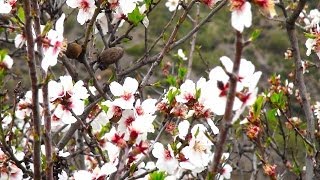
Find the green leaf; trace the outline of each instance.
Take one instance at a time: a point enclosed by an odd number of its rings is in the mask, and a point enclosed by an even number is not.
[[[52,29],[53,25],[52,21],[48,21],[45,26],[41,34],[43,36],[44,36]]]
[[[267,120],[271,122],[271,123],[275,123],[276,121],[276,115],[277,109],[270,109],[272,110],[268,110],[266,116],[267,114]]]
[[[141,14],[138,7],[136,6],[137,7],[133,10],[134,11],[128,14],[128,20],[136,26],[137,26],[139,22],[140,22],[144,19],[145,15]]]
[[[284,92],[279,92],[281,93],[273,93],[270,98],[272,104],[273,104],[279,108],[281,109],[285,109],[286,108],[287,98],[283,93]]]
[[[0,50],[0,62],[2,62],[7,54],[8,53],[7,50]]]
[[[109,107],[105,105],[100,104],[101,109],[106,113],[108,112]]]
[[[249,40],[252,41],[256,40],[260,35],[262,30],[260,29],[255,29],[251,34]]]
[[[195,133],[194,137],[198,137],[197,136],[199,133],[200,132],[199,127],[198,127]]]
[[[25,22],[25,14],[22,6],[20,6],[17,11],[17,15],[22,22]]]
[[[187,69],[183,67],[179,67],[178,72],[178,78],[180,79],[184,79],[185,76],[187,72]]]
[[[164,180],[167,175],[166,174],[164,171],[156,171],[152,173],[151,172],[149,179],[150,180]]]
[[[109,121],[106,125],[102,126],[102,127],[99,133],[98,137],[100,138],[104,136],[104,135],[110,131],[111,127],[111,123]]]
[[[172,86],[176,87],[177,83],[176,77],[171,75],[168,75],[167,79],[166,80],[167,83],[171,86]]]
[[[315,39],[317,36],[313,34],[304,32],[304,36],[311,39]]]
[[[200,97],[201,93],[201,89],[197,89],[196,92],[196,99],[198,99]]]
[[[263,96],[259,96],[256,100],[254,104],[253,103],[253,108],[254,118],[258,118],[260,115],[262,107],[264,102],[264,98]]]
[[[175,98],[175,96],[180,92],[177,90],[170,89],[167,95],[167,97],[169,104],[171,104]]]
[[[147,9],[149,9],[150,5],[151,7],[152,1],[153,0],[144,0],[144,1],[146,5]]]

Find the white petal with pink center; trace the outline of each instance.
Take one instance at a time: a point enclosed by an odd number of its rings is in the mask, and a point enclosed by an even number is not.
[[[231,177],[231,173],[233,169],[231,165],[227,164],[224,164],[222,168],[222,170],[219,177],[219,180],[228,179],[232,178]]]
[[[5,55],[5,56],[2,62],[6,67],[7,69],[11,69],[13,64],[13,60],[9,55]]]
[[[200,124],[196,124],[191,130],[192,138],[189,143],[189,145],[183,148],[181,152],[182,152],[187,160],[193,165],[197,168],[203,169],[202,168],[206,166],[207,166],[210,160],[211,152],[212,142],[207,138],[205,134],[204,134],[207,130],[204,125]]]
[[[141,103],[139,98],[135,103],[135,112],[137,116],[141,116],[146,114],[150,114],[150,115],[154,114],[156,110],[156,106],[157,100],[155,99],[149,99],[151,98],[145,100]]]
[[[190,125],[189,121],[185,120],[184,120],[180,122],[178,126],[178,130],[179,134],[178,133],[179,138],[184,140],[188,132],[189,127]]]
[[[180,94],[175,97],[177,102],[186,103],[190,101],[191,100],[195,100],[196,98],[196,90],[195,83],[189,79],[185,81],[180,87]]]
[[[117,96],[118,98],[114,100],[114,104],[124,109],[133,109],[133,104],[135,100],[134,95],[138,88],[138,83],[136,79],[129,77],[128,76],[125,80],[123,85],[121,85],[117,82],[112,82],[110,85],[110,90],[114,96]]]
[[[157,142],[158,143],[155,143],[153,148],[152,153],[155,158],[157,158],[156,166],[160,171],[164,171],[168,173],[169,174],[173,174],[176,170],[178,167],[178,161],[174,156],[173,152],[170,145],[168,145],[168,149],[165,149],[162,144]]]
[[[133,11],[136,7],[138,1],[136,0],[119,0],[119,5],[122,10],[123,14],[126,15],[127,15]]]
[[[0,0],[0,14],[6,14],[11,12],[12,8],[10,4],[5,2],[4,0]]]
[[[79,8],[79,12],[77,16],[77,20],[82,26],[87,20],[91,19],[94,13],[96,7],[95,5],[95,1],[93,0],[67,0],[66,3],[69,7],[74,8]]]
[[[118,123],[118,131],[121,133],[125,133],[128,127],[132,125],[132,123],[136,120],[135,115],[133,110],[124,110],[122,113],[122,115]]]
[[[65,17],[65,14],[62,14],[60,18],[57,21],[55,26],[55,30],[51,29],[48,33],[46,37],[48,39],[49,43],[49,47],[43,48],[44,54],[44,58],[42,59],[41,66],[46,73],[49,67],[49,66],[53,66],[56,65],[58,56],[63,46],[63,35],[64,27],[63,25]]]
[[[242,32],[244,29],[245,26],[247,28],[251,26],[252,22],[252,18],[251,5],[249,2],[245,2],[241,8],[233,11],[232,13],[231,20],[232,27],[236,29],[237,31]]]
[[[17,34],[14,41],[15,42],[15,46],[16,48],[20,48],[24,45],[26,41],[25,37],[21,34]]]

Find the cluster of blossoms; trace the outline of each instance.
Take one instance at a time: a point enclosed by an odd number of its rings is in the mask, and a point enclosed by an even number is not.
[[[48,32],[43,32],[45,28],[41,24],[41,29],[43,37],[41,37],[42,45],[42,49],[44,56],[41,62],[41,67],[46,73],[49,67],[49,66],[53,66],[57,64],[57,60],[59,53],[63,50],[64,50],[65,46],[63,34],[64,30],[64,24],[65,14],[62,14],[60,18],[56,21],[55,28],[53,29],[48,30]],[[26,42],[26,38],[24,34],[23,33],[21,34],[17,34],[15,38],[15,48],[20,48],[24,46],[22,45],[27,45]],[[33,28],[33,39],[36,41],[40,40],[39,37],[36,37],[35,33]],[[37,46],[35,43],[35,50],[37,50]]]
[[[224,56],[220,58],[223,67],[219,66],[211,70],[209,74],[209,79],[201,78],[195,83],[188,79],[178,87],[171,87],[160,103],[155,99],[140,100],[137,92],[139,84],[136,79],[127,77],[122,85],[117,82],[112,82],[109,88],[115,99],[102,102],[91,111],[84,124],[92,126],[93,135],[102,151],[108,154],[108,163],[100,164],[91,157],[92,154],[86,155],[86,164],[89,170],[78,170],[71,175],[75,180],[88,179],[99,179],[106,178],[116,171],[118,167],[130,169],[139,162],[133,175],[138,175],[152,169],[157,169],[166,173],[168,179],[175,179],[179,177],[186,171],[192,171],[193,175],[200,173],[207,169],[214,155],[214,143],[210,137],[216,137],[219,132],[213,117],[225,115],[227,96],[229,89],[229,80],[232,73],[233,63],[228,57]],[[85,109],[85,100],[89,97],[89,93],[81,80],[75,83],[70,76],[61,76],[59,81],[49,81],[49,109],[52,113],[51,122],[53,127],[51,131],[57,131],[63,126],[77,122],[76,116],[82,115]],[[256,86],[262,72],[256,72],[253,63],[241,58],[240,69],[237,79],[236,95],[232,109],[235,113],[233,123],[237,120],[246,107],[253,104],[258,90]],[[63,35],[65,15],[63,13],[55,24],[55,28],[42,33],[42,37],[33,37],[35,42],[41,40],[44,56],[41,63],[43,69],[46,73],[49,67],[56,65],[59,53],[64,50],[64,39]],[[113,10],[114,20],[128,21],[128,16],[136,10],[145,17],[142,22],[147,28],[148,20],[146,16],[147,6],[135,0],[131,1],[121,0],[108,0],[106,5]],[[252,19],[251,4],[244,0],[231,0],[232,20],[232,26],[241,33],[245,27],[250,27]],[[94,0],[66,0],[68,7],[80,9],[76,20],[82,25],[91,18],[97,8]],[[159,142],[149,142],[148,135],[155,132],[154,122],[156,118],[156,110],[165,116],[165,130],[173,136],[172,142],[165,145]],[[32,111],[32,94],[29,90],[16,106],[15,117],[21,120],[30,118]],[[3,156],[0,151],[1,169],[1,177],[7,177],[21,179],[21,170],[10,162],[2,163]],[[230,179],[232,168],[228,163],[229,154],[225,153],[221,161],[221,167],[217,179]],[[261,7],[273,17],[275,14],[273,0],[256,0],[251,2]],[[9,70],[12,65],[12,60],[8,55],[0,58],[0,66]],[[15,39],[15,44],[18,49],[27,44],[24,34],[18,34]],[[97,18],[97,23],[107,28],[108,21],[103,11]],[[139,163],[151,152],[156,162]],[[166,5],[172,12],[178,5],[179,1],[169,1]],[[259,128],[252,127],[248,133],[248,137],[256,137]],[[66,171],[61,171],[58,179],[69,179]],[[39,88],[40,115],[42,115],[42,92]],[[177,55],[183,60],[188,59],[180,48]],[[8,127],[12,119],[6,117],[2,122]],[[217,1],[202,1],[211,8]],[[10,11],[15,2],[0,1],[6,5],[10,5]],[[26,122],[25,127],[30,129],[30,124]],[[31,132],[22,132],[29,135],[33,138]],[[103,33],[107,33],[108,29],[103,29]],[[65,156],[59,152],[58,157]],[[108,130],[107,125],[112,125]]]
[[[124,20],[128,20],[128,15],[133,12],[136,8],[139,10],[140,15],[144,16],[142,23],[146,26],[144,27],[148,27],[149,21],[145,13],[147,9],[147,8],[146,4],[142,4],[138,2],[141,2],[137,0],[129,0],[131,1],[123,0],[108,0],[106,5],[109,9],[113,11],[113,23],[120,21],[124,22]],[[86,22],[91,19],[97,7],[94,0],[67,0],[66,2],[69,7],[74,8],[78,8],[79,12],[77,16],[77,21],[82,25]],[[106,17],[104,12],[102,12],[98,15],[97,20],[97,22],[101,25],[105,24],[105,26],[101,26],[103,30],[103,33],[107,33],[108,21]]]
[[[9,161],[9,159],[1,149],[0,150],[0,175],[1,179],[19,180],[23,179],[23,174],[22,170],[18,168],[15,164]]]
[[[83,85],[83,81],[79,81],[73,84],[71,76],[60,76],[60,82],[52,81],[49,82],[48,86],[50,90],[49,92],[50,104],[49,109],[53,111],[52,118],[53,131],[65,124],[70,124],[76,122],[76,118],[71,114],[73,113],[76,115],[80,115],[83,113],[85,105],[84,100],[89,96],[87,90]],[[30,117],[32,110],[31,111],[32,105],[32,95],[30,90],[23,96],[25,97],[18,102],[15,114],[18,119],[25,119],[26,117]],[[42,98],[42,92],[43,91],[39,90],[39,101],[41,105],[43,101]]]
[[[243,31],[245,27],[248,28],[250,27],[252,23],[252,19],[251,4],[252,3],[256,4],[259,8],[261,8],[263,13],[267,13],[272,19],[276,14],[276,12],[274,8],[274,1],[272,0],[259,0],[249,1],[251,2],[244,0],[230,0],[231,8],[230,8],[232,12],[231,21],[232,27],[238,31],[241,32]]]
[[[166,149],[161,143],[156,143],[152,154],[157,158],[156,167],[160,170],[167,172],[170,176],[179,177],[185,170],[190,170],[195,173],[200,173],[205,169],[213,158],[213,142],[207,137],[216,135],[220,132],[213,120],[215,115],[223,115],[225,110],[227,95],[229,88],[229,78],[228,74],[232,72],[233,62],[226,56],[219,58],[224,67],[219,66],[211,70],[209,76],[209,81],[204,78],[200,78],[197,83],[187,79],[179,88],[171,87],[161,102],[157,104],[158,110],[166,115],[164,117],[173,117],[169,122],[165,130],[174,135],[173,143],[168,144]],[[255,72],[255,67],[251,62],[241,58],[240,70],[238,78],[237,93],[233,108],[235,112],[234,122],[246,107],[253,104],[256,98],[257,90],[256,86],[262,72]],[[221,172],[221,177],[228,178],[232,169],[230,165],[225,164]],[[199,124],[200,122],[208,125]]]
[[[156,99],[147,99],[143,101],[136,98],[138,86],[138,80],[128,77],[127,77],[122,85],[117,82],[112,82],[110,85],[110,89],[115,98],[113,101],[108,100],[101,103],[97,109],[101,110],[98,116],[97,114],[92,118],[88,117],[88,122],[94,125],[92,130],[98,141],[100,148],[108,153],[109,162],[105,164],[99,169],[97,162],[88,157],[86,162],[89,168],[90,167],[88,171],[78,171],[74,173],[74,179],[83,179],[83,177],[87,177],[90,179],[97,179],[101,177],[106,177],[116,171],[119,163],[119,155],[120,151],[125,150],[126,152],[126,159],[125,166],[129,167],[129,166],[138,161],[146,154],[148,149],[149,149],[150,143],[147,138],[147,135],[154,132],[153,122],[156,117],[154,114],[156,110]],[[111,123],[113,125],[108,132],[104,132],[104,127],[107,123]],[[136,173],[142,173],[146,167],[141,165],[140,164]]]
[[[318,9],[314,9],[310,11],[308,15],[307,15],[305,11],[301,13],[300,14],[300,18],[302,18],[305,25],[306,30],[308,30],[307,36],[308,38],[306,42],[305,41],[305,45],[307,49],[306,55],[309,57],[312,51],[316,53],[320,60],[320,12]]]
[[[223,115],[226,103],[226,98],[229,87],[229,74],[232,70],[233,64],[229,58],[224,56],[219,59],[225,68],[219,66],[211,70],[208,80],[200,78],[197,83],[187,79],[179,88],[171,87],[160,103],[155,99],[148,99],[141,101],[137,96],[138,83],[136,79],[127,77],[122,85],[117,82],[110,83],[110,90],[114,97],[113,101],[105,101],[95,106],[86,120],[92,125],[92,131],[98,142],[100,148],[108,154],[109,161],[101,166],[88,155],[86,159],[88,170],[77,171],[72,175],[76,180],[86,176],[90,179],[97,179],[108,176],[116,171],[119,163],[123,163],[123,158],[119,159],[119,153],[125,149],[125,167],[130,167],[152,150],[152,155],[157,159],[156,163],[150,162],[138,165],[135,174],[141,173],[153,168],[166,172],[168,177],[175,178],[181,176],[184,171],[191,170],[194,174],[200,173],[207,168],[214,155],[213,151],[214,145],[210,136],[214,137],[220,132],[214,122],[214,115]],[[62,126],[76,122],[74,115],[82,115],[85,105],[84,101],[89,95],[81,80],[74,84],[70,76],[61,76],[59,81],[49,81],[49,91],[50,109],[52,113],[52,119],[53,131]],[[242,58],[238,78],[237,95],[233,109],[236,114],[241,114],[245,107],[252,104],[256,97],[257,90],[256,85],[262,72],[255,72],[254,64]],[[159,142],[149,142],[148,133],[155,133],[154,122],[156,116],[154,112],[158,111],[167,117],[166,132],[173,134],[173,143],[167,144],[166,148]],[[27,92],[24,99],[19,100],[16,110],[16,117],[23,119],[31,115],[31,92]],[[227,164],[228,154],[225,154],[223,159],[219,177],[228,179],[232,170],[231,166]],[[68,177],[63,170],[60,175],[61,179]],[[110,130],[105,130],[106,124],[111,124]],[[93,95],[95,90],[91,89]]]
[[[277,15],[276,14],[276,13],[273,0],[258,0],[250,1],[250,2],[246,0],[230,0],[230,10],[232,11],[231,20],[231,24],[233,28],[240,32],[242,32],[246,26],[246,29],[250,27],[252,23],[252,19],[251,4],[252,3],[258,6],[262,11],[262,13],[265,13],[272,18]],[[178,5],[178,9],[182,9],[180,5],[179,7],[179,0],[168,0],[165,5],[171,13],[173,11],[177,8]],[[201,2],[210,8],[213,8],[214,5],[220,1],[221,0],[201,0]]]

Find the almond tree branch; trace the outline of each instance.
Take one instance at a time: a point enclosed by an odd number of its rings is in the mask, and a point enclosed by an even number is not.
[[[203,20],[186,35],[184,37],[177,41],[172,43],[170,46],[169,50],[170,50],[178,46],[183,43],[187,40],[204,25],[210,21],[208,20],[227,4],[227,0],[223,0],[213,9],[210,12]],[[124,76],[148,64],[154,63],[157,59],[160,54],[160,53],[157,54],[152,56],[146,59],[144,57],[139,59],[135,64],[125,70],[121,72],[118,76]]]
[[[191,43],[190,41],[191,46],[189,54],[188,63],[186,79],[189,79],[192,71],[193,57],[193,56],[195,49],[196,42],[197,36],[197,32],[199,31],[197,31],[193,34],[192,38]],[[196,8],[196,16],[194,20],[194,27],[196,27],[198,25],[200,13],[200,7],[199,3],[197,3]]]
[[[40,154],[41,150],[41,121],[39,113],[39,104],[38,89],[37,82],[38,82],[35,62],[35,58],[34,43],[32,29],[32,20],[31,7],[30,0],[23,0],[24,4],[23,6],[26,19],[25,22],[25,35],[27,42],[28,46],[27,47],[27,55],[29,70],[29,75],[31,80],[32,96],[32,107],[33,141],[34,139],[33,146],[33,153],[34,173],[34,177],[32,177],[36,180],[40,180],[41,178],[41,158]]]
[[[293,56],[295,63],[295,67],[296,83],[298,87],[302,102],[302,107],[306,118],[307,124],[307,137],[308,141],[314,144],[315,140],[315,121],[314,117],[312,113],[311,107],[303,75],[303,68],[301,60],[301,56],[299,48],[299,45],[296,33],[295,24],[296,21],[307,2],[307,0],[300,0],[297,6],[292,14],[287,18],[286,23],[286,28],[290,43],[291,43]],[[309,152],[306,156],[306,179],[308,180],[314,178],[314,168],[313,157],[315,152]],[[320,174],[316,172],[316,177],[320,178]]]
[[[74,122],[71,126],[58,143],[57,146],[58,150],[62,150],[66,145],[72,137],[76,130],[80,128],[82,124],[81,125],[81,121]],[[80,119],[85,118],[89,115],[90,112],[102,98],[102,96],[101,96],[87,106],[83,113],[80,117]]]
[[[43,102],[44,128],[43,137],[45,146],[45,150],[46,160],[47,161],[45,169],[46,179],[49,180],[53,180],[53,173],[52,152],[52,145],[51,124],[51,114],[49,109],[48,84],[47,77],[48,79],[47,73],[43,72],[43,77],[45,80],[42,87]],[[32,2],[32,6],[35,14],[34,19],[34,27],[37,39],[37,48],[39,61],[41,61],[43,57],[42,42],[40,22],[40,12],[39,5],[37,0],[33,0]]]
[[[0,125],[0,138],[1,146],[0,146],[2,151],[12,160],[17,167],[21,169],[23,173],[31,177],[33,176],[33,173],[25,168],[21,163],[15,156],[13,152],[11,147],[7,144],[6,140],[6,136],[2,127],[2,125]],[[2,116],[1,119],[3,119]]]
[[[220,131],[218,141],[215,150],[213,162],[209,170],[208,175],[209,178],[212,178],[218,173],[219,169],[220,161],[223,151],[224,145],[226,141],[229,128],[232,126],[232,117],[233,111],[232,111],[235,98],[237,83],[237,79],[239,71],[240,63],[242,54],[243,46],[243,40],[242,35],[238,30],[236,33],[236,50],[232,73],[229,80],[229,87],[226,104],[225,111],[223,118],[222,127]]]
[[[149,79],[152,75],[155,68],[156,67],[159,65],[163,58],[165,54],[167,54],[171,49],[170,50],[170,46],[174,41],[175,39],[179,29],[182,24],[186,18],[189,12],[193,6],[195,4],[196,0],[192,0],[184,10],[183,14],[180,17],[169,38],[167,42],[160,53],[157,57],[154,63],[152,64],[142,82],[140,85],[140,87],[144,87],[147,83]]]

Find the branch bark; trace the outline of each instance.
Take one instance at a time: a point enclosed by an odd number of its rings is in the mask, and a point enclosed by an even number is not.
[[[287,18],[286,23],[286,28],[289,39],[292,47],[292,51],[295,64],[296,83],[298,87],[300,95],[302,102],[302,107],[306,118],[307,124],[307,133],[308,131],[307,137],[308,141],[314,144],[315,140],[315,121],[314,117],[312,113],[311,107],[303,75],[303,68],[301,60],[301,56],[299,48],[299,45],[296,33],[295,24],[296,21],[307,2],[307,0],[300,0],[297,6],[292,14]],[[315,152],[308,152],[306,156],[306,177],[304,178],[308,179],[306,180],[313,179],[314,175],[314,168],[313,157]]]
[[[223,117],[223,124],[221,130],[219,134],[219,137],[215,151],[214,156],[213,162],[209,170],[208,176],[206,177],[210,177],[212,178],[218,173],[220,161],[222,155],[225,142],[226,142],[228,131],[232,124],[232,117],[233,111],[232,111],[235,98],[237,83],[237,79],[239,71],[240,64],[243,47],[243,42],[242,35],[241,33],[237,31],[236,34],[236,50],[235,59],[234,61],[232,73],[229,80],[229,88],[228,92],[227,99],[224,116]]]
[[[38,82],[35,62],[35,58],[34,43],[32,31],[32,20],[31,7],[30,0],[23,0],[24,6],[23,6],[26,19],[25,22],[25,34],[27,41],[28,46],[27,47],[27,57],[29,69],[29,75],[31,80],[32,96],[32,109],[33,139],[33,153],[34,173],[34,177],[32,177],[36,180],[40,180],[41,178],[41,158],[40,154],[41,150],[41,135],[40,137],[41,129],[41,124],[39,112],[39,105],[38,88],[37,84]]]
[[[193,57],[193,56],[195,49],[196,42],[197,36],[197,32],[199,31],[197,31],[193,34],[192,38],[191,43],[190,41],[191,46],[189,54],[188,64],[187,71],[186,79],[189,79],[192,71]],[[196,16],[194,22],[194,26],[195,28],[198,24],[200,13],[200,7],[199,2],[196,6]]]

